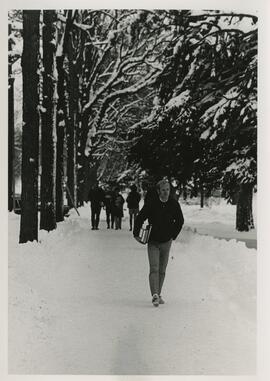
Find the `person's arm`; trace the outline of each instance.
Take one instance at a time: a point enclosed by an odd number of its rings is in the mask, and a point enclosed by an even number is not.
[[[184,219],[182,211],[179,203],[177,202],[176,201],[176,206],[174,220],[174,226],[173,237],[172,235],[173,240],[175,240],[180,232],[184,223]]]
[[[139,240],[139,233],[142,226],[144,222],[149,216],[149,207],[147,206],[143,206],[143,207],[139,213],[138,214],[135,220],[134,224],[133,235],[135,239]]]

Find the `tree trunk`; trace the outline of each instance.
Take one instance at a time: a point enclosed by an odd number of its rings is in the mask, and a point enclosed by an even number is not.
[[[89,190],[87,181],[90,167],[90,158],[85,156],[85,148],[87,137],[88,125],[87,120],[88,122],[88,118],[87,118],[83,115],[81,120],[81,124],[80,145],[78,155],[78,163],[80,167],[79,166],[78,173],[78,195],[79,201],[83,204],[84,201],[87,201],[87,195]]]
[[[55,54],[56,52],[56,28],[54,24],[56,17],[56,12],[54,11],[44,10],[43,45],[43,62],[44,66],[43,85],[43,105],[46,111],[43,113],[42,122],[42,156],[41,160],[42,164],[41,189],[41,204],[40,229],[50,231],[56,228],[56,124],[57,102],[57,83],[56,60]]]
[[[186,201],[187,199],[187,190],[185,182],[183,185],[183,200]]]
[[[203,208],[204,206],[204,191],[203,182],[201,178],[200,181],[200,207]]]
[[[11,60],[8,64],[8,72],[9,76],[8,81],[8,210],[11,211],[13,210],[14,198],[14,158],[14,78],[12,78],[12,63]],[[9,39],[9,52],[12,48],[12,43]],[[9,28],[8,33],[11,34],[11,25],[9,24]]]
[[[57,87],[58,93],[57,121],[57,130],[56,169],[56,222],[64,221],[64,195],[63,191],[64,177],[64,146],[66,114],[65,86],[65,74],[63,66],[64,56],[58,56],[57,59],[58,83]]]
[[[68,42],[70,37],[70,32],[72,28],[72,11],[68,10],[67,19],[64,32],[62,50],[61,55],[56,58],[57,62],[58,81],[57,88],[58,94],[57,117],[57,145],[56,168],[56,221],[58,222],[63,221],[65,212],[64,207],[64,186],[67,172],[66,168],[67,164],[66,153],[66,132],[68,124],[68,112],[67,91],[66,87],[68,79],[64,64],[68,46]]]
[[[27,10],[23,12],[23,41],[22,66],[23,90],[23,121],[22,144],[22,197],[21,210],[20,235],[19,242],[22,243],[38,239],[38,164],[39,130],[39,115],[38,110],[39,98],[38,91],[39,77],[38,73],[39,45],[39,27],[40,11],[36,10]]]
[[[73,208],[73,203],[75,206],[76,190],[76,180],[75,176],[76,156],[75,152],[76,152],[75,146],[76,142],[76,111],[75,88],[76,84],[75,75],[75,70],[73,61],[74,57],[74,51],[71,39],[71,35],[68,44],[69,75],[68,91],[69,95],[69,114],[67,130],[67,185],[69,189],[70,195],[68,198],[68,205]]]
[[[252,203],[253,189],[252,185],[248,184],[241,184],[240,187],[239,196],[237,201],[236,216],[236,229],[239,231],[248,231],[254,226],[253,222]]]

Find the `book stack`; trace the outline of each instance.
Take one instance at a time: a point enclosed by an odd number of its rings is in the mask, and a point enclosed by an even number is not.
[[[152,225],[147,225],[146,227],[142,227],[140,230],[139,236],[140,240],[140,241],[142,244],[146,244],[148,242],[152,227]]]

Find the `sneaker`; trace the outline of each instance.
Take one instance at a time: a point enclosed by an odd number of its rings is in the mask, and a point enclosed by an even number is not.
[[[159,298],[158,294],[154,294],[152,300],[153,305],[156,307],[160,306],[159,305]]]
[[[165,301],[163,300],[161,295],[159,295],[159,304],[165,304]]]

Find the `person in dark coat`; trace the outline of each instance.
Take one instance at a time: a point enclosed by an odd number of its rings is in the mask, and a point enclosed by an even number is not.
[[[92,230],[98,230],[99,223],[100,219],[100,215],[101,209],[104,204],[104,200],[105,196],[103,189],[96,184],[95,184],[93,188],[90,189],[88,196],[88,200],[90,201],[91,205],[91,218]]]
[[[139,233],[144,221],[147,219],[152,226],[147,247],[150,269],[149,280],[152,297],[152,302],[154,306],[157,306],[165,303],[161,296],[161,292],[165,276],[166,267],[168,262],[170,249],[172,241],[176,239],[182,228],[184,220],[180,205],[176,200],[169,196],[170,194],[170,183],[166,180],[162,180],[157,183],[157,190],[158,198],[154,197],[145,204],[136,218],[133,233],[135,239],[140,243]]]
[[[139,203],[141,199],[141,195],[137,190],[137,188],[135,184],[131,186],[131,190],[126,200],[129,211],[129,215],[130,231],[132,231],[133,222],[139,212]]]
[[[105,191],[105,195],[104,200],[106,215],[107,229],[112,228],[113,230],[114,224],[114,200],[115,196],[113,191],[108,188]]]
[[[123,197],[119,192],[120,192],[119,188],[116,188],[115,190],[114,201],[114,205],[113,210],[115,221],[115,228],[116,230],[121,229],[121,226],[122,218],[124,215],[123,210],[123,206],[125,202],[124,198]]]

